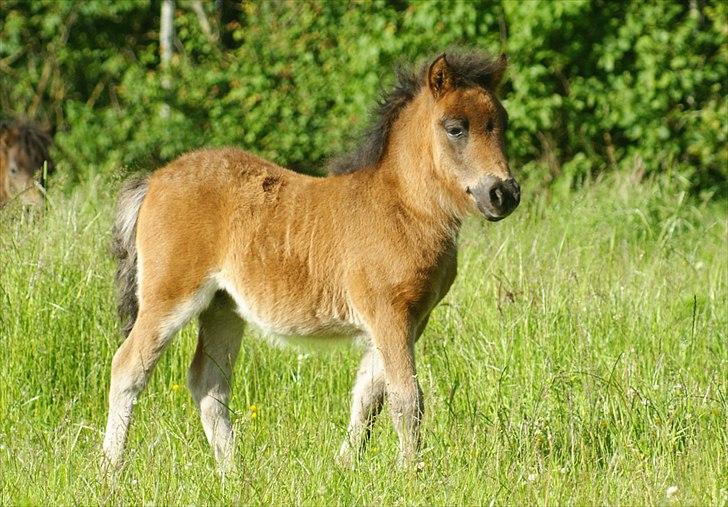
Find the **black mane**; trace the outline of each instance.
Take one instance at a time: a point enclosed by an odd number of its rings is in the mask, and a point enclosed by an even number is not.
[[[416,71],[411,66],[396,69],[397,80],[395,86],[389,91],[383,94],[377,106],[371,113],[370,126],[365,132],[358,148],[352,152],[334,159],[327,165],[327,173],[332,174],[344,174],[375,165],[380,161],[384,153],[391,129],[399,114],[410,101],[419,93],[423,86],[427,86],[427,74],[434,59],[430,59]],[[467,87],[478,86],[490,89],[492,76],[503,72],[506,61],[478,52],[447,52],[446,57],[448,65],[453,75],[455,87]]]

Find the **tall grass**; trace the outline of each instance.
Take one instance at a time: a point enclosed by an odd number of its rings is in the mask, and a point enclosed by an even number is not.
[[[113,301],[113,265],[108,253],[112,198],[109,184],[93,180],[69,196],[51,194],[51,206],[43,216],[20,218],[9,209],[0,214],[0,504],[220,504],[554,504],[728,504],[728,401],[728,216],[724,203],[695,203],[680,192],[681,182],[668,180],[634,184],[624,177],[595,183],[576,193],[525,195],[521,208],[510,218],[495,225],[472,219],[462,231],[459,276],[450,294],[438,308],[417,347],[419,374],[426,400],[424,470],[414,474],[395,470],[396,438],[386,413],[379,419],[369,451],[355,472],[338,469],[332,460],[348,419],[349,393],[360,352],[339,348],[327,353],[271,348],[251,333],[238,362],[232,407],[238,438],[237,471],[221,483],[184,381],[196,338],[193,323],[171,344],[135,410],[127,464],[116,481],[106,481],[98,469],[111,357],[119,341]]]

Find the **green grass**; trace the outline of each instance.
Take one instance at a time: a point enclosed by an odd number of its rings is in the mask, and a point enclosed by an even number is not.
[[[450,294],[436,311],[417,348],[419,373],[426,400],[424,471],[400,472],[395,468],[396,438],[386,412],[377,423],[371,448],[355,472],[337,469],[333,459],[348,420],[349,394],[360,351],[339,348],[327,353],[272,348],[250,335],[238,362],[232,407],[238,436],[237,471],[221,483],[184,381],[194,345],[194,325],[187,326],[165,355],[136,408],[128,449],[127,465],[116,482],[105,481],[98,468],[111,357],[119,341],[113,301],[113,264],[108,254],[112,189],[101,182],[90,182],[69,196],[52,195],[52,206],[43,217],[19,220],[4,209],[0,222],[0,504],[449,504],[709,504],[728,505],[728,341],[728,214],[724,203],[698,203],[687,199],[674,179],[633,185],[625,178],[614,178],[573,193],[525,195],[522,207],[510,218],[495,225],[472,219],[462,233],[459,276]],[[670,499],[665,494],[671,485],[679,489]]]

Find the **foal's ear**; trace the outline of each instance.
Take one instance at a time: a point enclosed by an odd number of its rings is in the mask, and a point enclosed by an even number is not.
[[[446,59],[445,54],[441,54],[431,65],[428,74],[428,81],[431,92],[436,99],[443,95],[454,88],[454,81],[450,67]]]
[[[496,61],[495,61],[493,70],[489,75],[488,73],[487,82],[483,84],[485,84],[486,88],[496,90],[501,82],[505,74],[507,67],[508,63],[508,59],[506,53],[502,53]]]

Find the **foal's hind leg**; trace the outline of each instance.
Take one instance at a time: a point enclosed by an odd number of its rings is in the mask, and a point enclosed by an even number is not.
[[[364,449],[370,435],[373,424],[382,407],[386,390],[386,385],[382,363],[378,353],[374,348],[370,348],[365,354],[361,362],[353,391],[351,415],[346,437],[340,448],[337,460],[340,465],[349,467],[353,465]]]
[[[206,436],[214,452],[215,457],[223,471],[231,467],[234,448],[234,442],[228,407],[231,384],[231,374],[239,351],[244,325],[244,321],[236,314],[232,300],[224,293],[218,292],[209,307],[200,316],[200,325],[197,349],[189,370],[188,384],[195,402],[199,408],[201,419]]]
[[[204,285],[186,297],[178,297],[175,303],[166,302],[160,298],[153,298],[154,291],[149,291],[150,296],[144,299],[158,303],[147,308],[143,304],[134,325],[129,335],[116,352],[112,361],[111,382],[109,394],[109,412],[103,448],[107,463],[115,467],[120,464],[134,405],[140,392],[144,389],[154,368],[173,335],[203,308],[207,307],[214,292],[211,285]]]
[[[109,394],[109,412],[103,448],[108,464],[117,467],[120,463],[134,405],[140,392],[144,389],[155,366],[175,330],[162,328],[159,316],[152,313],[140,313],[129,335],[116,352],[112,361],[111,382]]]

